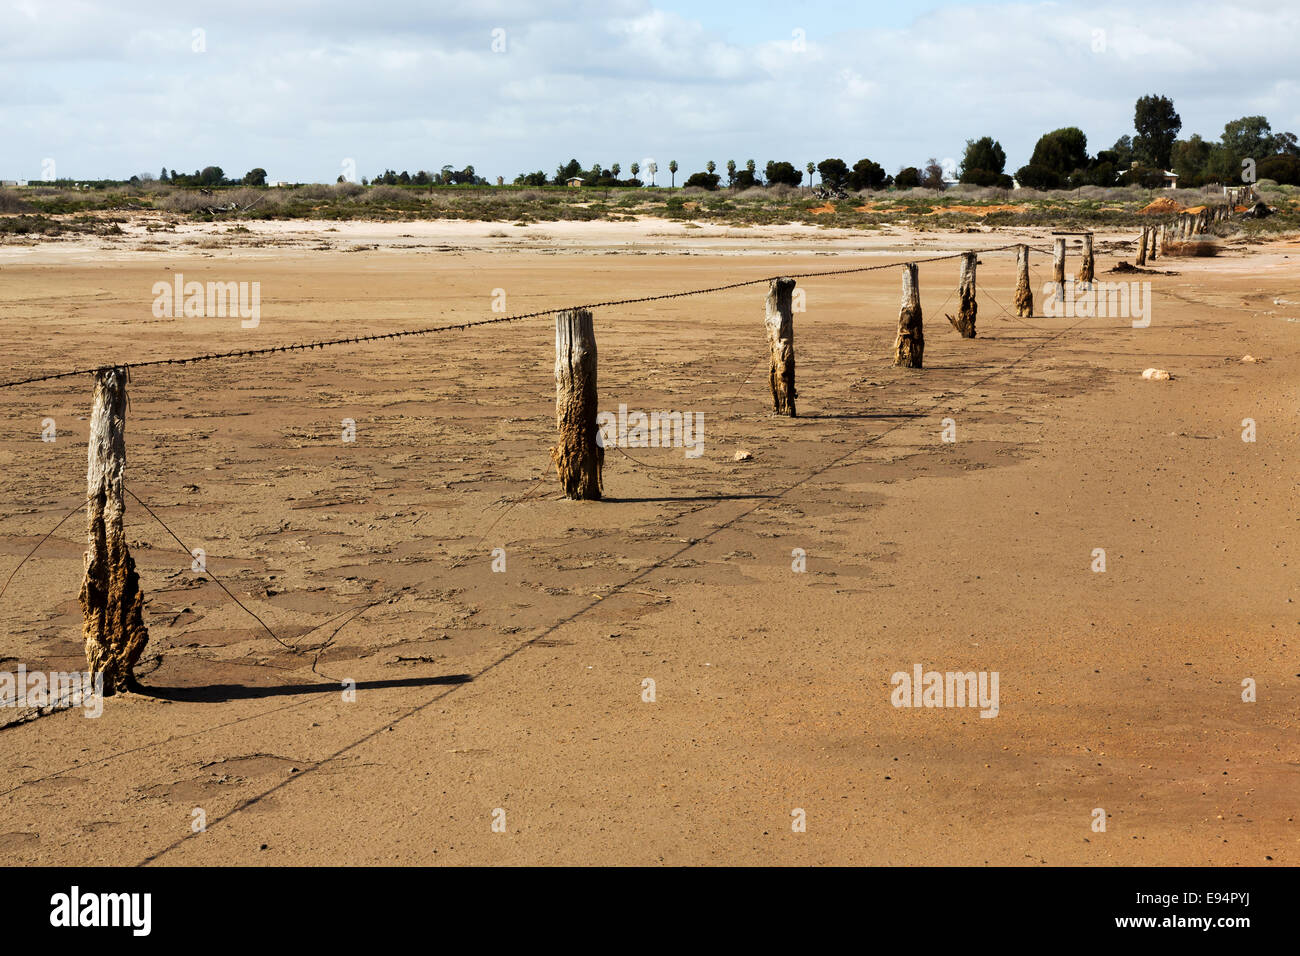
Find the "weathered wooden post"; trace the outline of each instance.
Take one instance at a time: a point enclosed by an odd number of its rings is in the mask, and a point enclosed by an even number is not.
[[[1148,260],[1155,261],[1158,257],[1158,242],[1160,235],[1161,227],[1159,224],[1151,225],[1150,246],[1148,253]]]
[[[793,314],[792,301],[795,279],[777,278],[771,281],[768,294],[765,301],[765,323],[770,355],[770,385],[774,413],[796,417],[795,359],[793,337]]]
[[[1033,294],[1030,286],[1029,269],[1029,256],[1030,252],[1028,244],[1019,244],[1017,248],[1017,268],[1018,276],[1014,299],[1014,304],[1020,317],[1031,317],[1033,313]]]
[[[1081,266],[1076,278],[1077,283],[1089,288],[1094,280],[1094,273],[1095,267],[1093,247],[1093,233],[1086,233],[1083,237],[1083,250]]]
[[[1146,265],[1148,242],[1148,227],[1144,226],[1142,228],[1136,256],[1136,265],[1141,266]]]
[[[599,428],[597,424],[597,353],[592,314],[588,309],[574,309],[558,313],[556,319],[556,416],[560,443],[550,451],[560,482],[568,499],[593,500],[601,498],[604,449],[598,440]]]
[[[1053,267],[1054,299],[1059,302],[1064,302],[1066,242],[1065,237],[1058,237],[1054,240]]]
[[[87,483],[87,528],[88,550],[85,555],[85,571],[79,597],[83,613],[83,633],[88,671],[103,678],[103,694],[110,695],[136,687],[133,669],[148,642],[148,632],[143,620],[143,598],[134,562],[129,552],[124,530],[125,419],[127,408],[128,369],[120,367],[97,371],[90,424]]]
[[[959,284],[959,307],[957,316],[946,315],[950,322],[963,338],[976,338],[977,301],[976,296],[976,278],[977,252],[967,252],[962,255]]]
[[[904,263],[902,277],[902,298],[900,311],[898,333],[895,345],[895,365],[901,367],[922,368],[924,345],[922,313],[919,292],[918,267],[916,263]]]

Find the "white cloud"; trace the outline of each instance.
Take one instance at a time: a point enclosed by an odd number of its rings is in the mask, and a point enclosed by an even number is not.
[[[577,157],[585,163],[678,158],[684,173],[730,158],[780,159],[873,158],[890,170],[934,156],[959,156],[966,139],[990,134],[1004,143],[1012,169],[1025,161],[1038,134],[1067,124],[1084,128],[1094,152],[1131,129],[1134,100],[1147,92],[1172,96],[1184,120],[1184,131],[1215,137],[1225,121],[1247,113],[1265,113],[1277,129],[1300,129],[1293,51],[1300,36],[1300,11],[1195,0],[1155,13],[1118,0],[945,5],[905,25],[874,26],[869,9],[851,21],[798,15],[816,27],[797,50],[790,21],[757,10],[736,16],[765,17],[762,41],[743,42],[652,0],[587,0],[546,6],[515,0],[463,0],[436,4],[229,0],[195,12],[161,0],[110,3],[16,1],[0,5],[0,55],[10,68],[0,91],[0,175],[36,177],[43,157],[56,157],[61,174],[86,177],[218,164],[234,175],[261,165],[275,178],[333,180],[343,157],[356,157],[360,174],[473,163],[482,175],[512,175]],[[206,53],[191,52],[193,29],[205,30]],[[507,52],[492,52],[492,30],[505,30]]]

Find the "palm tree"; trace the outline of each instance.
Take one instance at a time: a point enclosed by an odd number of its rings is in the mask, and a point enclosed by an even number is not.
[[[711,160],[706,163],[706,169],[709,174],[713,174],[716,169],[716,163]]]
[[[679,167],[676,160],[670,160],[669,166],[670,174],[671,174],[670,187],[675,187],[675,173]]]
[[[650,177],[651,185],[656,185],[655,178],[658,169],[656,161],[651,160],[647,163],[646,170],[649,177]]]
[[[734,159],[732,160],[728,160],[727,164],[728,180],[728,185],[732,186],[734,183],[737,165]]]
[[[813,182],[813,175],[816,168],[814,162],[809,161],[806,166],[806,170],[808,174],[808,186],[811,190]]]
[[[746,170],[752,175],[754,175],[756,171],[756,163],[754,159],[749,159],[746,163]]]
[[[640,171],[640,166],[639,162],[633,161],[630,166],[630,170],[633,178],[637,178]]]
[[[619,163],[614,163],[611,167],[611,171],[613,178],[617,179],[620,173],[621,168]]]

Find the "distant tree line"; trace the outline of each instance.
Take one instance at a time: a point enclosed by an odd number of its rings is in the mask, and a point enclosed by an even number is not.
[[[1182,187],[1272,180],[1281,184],[1300,185],[1300,145],[1294,132],[1274,132],[1266,116],[1245,116],[1227,123],[1219,139],[1209,141],[1196,134],[1180,140],[1182,122],[1170,98],[1154,94],[1138,98],[1134,108],[1134,134],[1121,136],[1112,147],[1090,155],[1086,134],[1072,125],[1044,133],[1037,141],[1028,162],[1009,175],[1004,147],[990,135],[967,141],[956,179],[960,183],[1009,189],[1015,184],[1041,190],[1080,188],[1088,185],[1156,188],[1166,185],[1166,171],[1175,172]],[[942,189],[950,180],[934,157],[917,166],[903,166],[891,177],[879,163],[864,157],[851,166],[841,158],[828,158],[800,169],[790,161],[768,160],[760,174],[755,160],[725,163],[725,186],[736,190],[783,185],[796,188],[818,176],[823,186],[833,189],[864,190],[925,188]],[[576,179],[584,186],[606,188],[658,185],[656,162],[630,163],[628,178],[623,178],[620,163],[584,165],[572,158],[549,176],[542,170],[517,175],[515,186],[563,186]],[[471,164],[459,170],[445,164],[438,172],[387,170],[361,183],[365,185],[426,186],[488,185]],[[238,180],[228,180],[220,166],[208,166],[187,175],[163,167],[157,180],[184,187],[266,186],[267,170],[255,167]],[[709,161],[704,170],[687,175],[684,186],[718,191],[724,184],[715,162]],[[667,163],[671,187],[676,185],[677,160]],[[154,178],[145,172],[131,178],[132,184]]]
[[[1152,94],[1136,100],[1133,136],[1123,135],[1111,148],[1089,156],[1086,135],[1076,127],[1066,127],[1046,134],[1038,140],[1029,163],[1016,172],[1016,179],[1023,185],[1041,189],[1074,188],[1085,185],[1136,185],[1154,189],[1166,184],[1165,171],[1175,172],[1180,186],[1195,187],[1210,184],[1238,184],[1267,178],[1282,184],[1300,185],[1300,151],[1295,134],[1287,132],[1274,133],[1265,116],[1249,116],[1229,121],[1218,141],[1206,141],[1198,134],[1178,140],[1182,121],[1169,98]]]

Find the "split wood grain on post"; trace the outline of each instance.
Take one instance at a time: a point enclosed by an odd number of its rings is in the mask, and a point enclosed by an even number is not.
[[[559,442],[550,452],[566,497],[577,500],[596,500],[601,498],[604,449],[599,439],[597,380],[597,353],[592,313],[584,308],[559,312],[556,317],[556,417]]]
[[[770,386],[774,413],[796,418],[795,360],[793,326],[793,293],[796,283],[794,279],[776,278],[770,281],[768,294],[765,301],[765,322],[770,358]]]
[[[103,694],[110,695],[136,687],[133,669],[148,642],[148,632],[143,620],[143,596],[124,532],[125,494],[125,431],[128,373],[126,368],[108,368],[96,373],[88,452],[87,493],[87,527],[88,549],[85,555],[85,572],[79,595],[83,616],[83,632],[88,671],[103,678]]]

